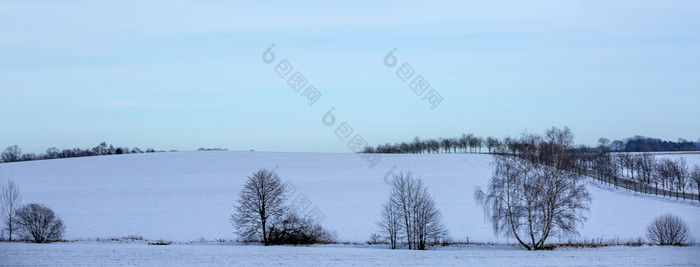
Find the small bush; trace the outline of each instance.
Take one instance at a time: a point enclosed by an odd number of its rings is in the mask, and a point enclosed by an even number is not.
[[[307,217],[302,217],[293,212],[288,212],[277,222],[275,222],[269,231],[269,240],[270,244],[280,245],[285,244],[306,244],[327,243],[331,243],[335,241],[333,235],[331,234],[318,223]]]
[[[545,244],[542,249],[543,250],[550,250],[548,251],[554,250],[557,246],[553,244]]]
[[[662,246],[667,245],[682,246],[691,244],[690,235],[687,225],[681,217],[668,213],[654,219],[647,229],[647,237],[652,244],[660,245]]]
[[[556,247],[588,248],[608,247],[613,246],[623,246],[636,247],[641,246],[645,244],[642,238],[632,238],[626,239],[615,238],[611,239],[595,238],[590,239],[576,240],[570,240],[566,243],[552,244]]]
[[[442,246],[449,246],[453,244],[455,244],[455,242],[452,238],[448,236],[443,236],[445,237],[436,240],[436,244],[438,244]],[[467,239],[467,244],[468,242],[468,237]]]
[[[150,242],[148,242],[148,245],[169,245],[173,243],[169,241],[165,241],[159,240],[158,241]]]
[[[370,234],[370,238],[367,242],[368,245],[381,244],[386,244],[385,238],[384,238],[379,235],[375,233]]]

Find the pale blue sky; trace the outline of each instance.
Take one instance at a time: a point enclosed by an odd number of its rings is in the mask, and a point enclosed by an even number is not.
[[[0,1],[0,108],[5,111],[0,119],[0,146],[19,145],[26,152],[40,153],[52,145],[61,148],[94,146],[102,141],[129,147],[190,150],[202,147],[224,147],[235,150],[348,152],[348,148],[334,134],[335,127],[344,120],[371,145],[422,138],[452,137],[465,133],[501,137],[527,131],[541,132],[547,127],[567,125],[576,133],[576,143],[594,144],[600,136],[616,140],[637,134],[674,140],[680,137],[697,141],[700,134],[700,1],[509,1],[449,2],[379,1],[336,3],[329,1],[238,1]],[[383,58],[394,47],[399,64],[407,62],[443,96],[443,102],[433,110],[394,74],[399,67],[384,67]],[[324,95],[311,108],[274,71],[273,66],[284,57]],[[273,43],[277,62],[265,65],[260,55]],[[337,123],[331,127],[324,126],[320,118],[333,106]]]

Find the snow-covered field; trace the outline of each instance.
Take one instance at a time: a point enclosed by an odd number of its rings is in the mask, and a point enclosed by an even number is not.
[[[79,265],[97,266],[120,265],[163,266],[191,266],[196,265],[219,266],[406,266],[414,265],[433,266],[688,266],[697,265],[700,247],[616,247],[581,249],[559,249],[552,251],[526,251],[513,246],[474,246],[424,251],[392,250],[382,248],[329,245],[308,247],[278,246],[269,247],[216,244],[188,244],[164,246],[151,246],[143,244],[125,244],[82,242],[83,243],[28,244],[21,243],[7,244],[0,244],[3,248],[0,252],[0,264],[13,266],[28,265],[74,266]]]
[[[365,160],[354,154],[309,153],[233,152],[175,152],[165,153],[120,155],[0,164],[0,181],[12,177],[19,186],[25,203],[36,202],[48,205],[62,217],[67,227],[65,238],[70,240],[120,237],[138,235],[148,239],[159,239],[175,241],[215,240],[220,239],[233,240],[237,239],[229,220],[237,197],[247,176],[259,168],[272,168],[295,188],[290,200],[308,199],[309,203],[305,211],[319,210],[324,217],[322,224],[336,232],[340,241],[360,242],[367,241],[371,233],[379,232],[375,224],[379,218],[381,205],[388,198],[389,186],[385,182],[385,174],[390,171],[396,172],[409,170],[424,180],[444,217],[444,222],[454,239],[487,242],[511,242],[493,234],[489,224],[484,221],[482,210],[474,201],[473,192],[475,186],[485,187],[491,172],[491,156],[478,154],[384,155],[381,163],[372,169],[368,168]],[[620,238],[643,237],[646,225],[656,216],[665,212],[673,212],[683,217],[690,226],[695,239],[700,241],[700,204],[648,196],[635,196],[628,192],[611,190],[594,182],[589,187],[593,199],[589,220],[581,230],[581,238]],[[700,154],[685,155],[689,163],[700,162]]]
[[[514,241],[493,234],[473,196],[474,186],[486,187],[491,171],[491,156],[478,154],[384,155],[380,164],[370,170],[365,160],[354,154],[309,153],[233,152],[214,151],[210,152],[183,152],[121,155],[0,164],[0,181],[13,177],[20,189],[25,203],[35,202],[46,204],[57,212],[64,220],[67,240],[89,240],[130,236],[185,242],[201,240],[236,240],[229,219],[239,192],[247,176],[259,168],[272,168],[294,188],[289,201],[306,200],[305,212],[318,211],[322,216],[322,224],[336,233],[340,241],[365,242],[371,234],[380,232],[374,223],[379,219],[381,205],[388,198],[389,186],[384,180],[388,173],[408,170],[424,180],[443,215],[443,221],[455,241],[510,243]],[[531,253],[507,246],[489,248],[477,247],[465,249],[415,252],[341,246],[287,247],[274,247],[210,245],[192,245],[150,246],[143,244],[109,244],[83,241],[76,243],[57,243],[45,245],[0,243],[2,247],[0,265],[51,263],[73,265],[76,256],[85,259],[82,264],[98,263],[107,260],[115,264],[150,264],[163,257],[175,259],[179,263],[256,263],[262,257],[265,264],[292,263],[296,260],[327,264],[347,260],[358,265],[387,263],[398,265],[417,259],[435,260],[444,264],[454,264],[510,265],[508,260],[517,259],[517,265],[568,264],[589,264],[622,262],[644,265],[683,265],[697,262],[700,247],[678,248],[643,247],[639,248],[618,247],[595,249],[579,249]],[[588,222],[580,229],[581,239],[600,238],[643,238],[646,226],[655,217],[668,211],[677,214],[685,219],[695,240],[700,240],[700,204],[658,197],[636,195],[588,181],[593,200]],[[700,154],[683,155],[690,164],[700,164]]]

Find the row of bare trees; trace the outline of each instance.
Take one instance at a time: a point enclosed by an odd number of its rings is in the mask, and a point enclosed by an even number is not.
[[[130,149],[126,147],[116,147],[112,145],[108,145],[105,141],[92,148],[81,149],[81,148],[66,149],[60,150],[54,147],[47,149],[44,154],[22,153],[22,150],[16,145],[6,148],[0,155],[0,162],[13,162],[39,160],[64,158],[85,157],[91,156],[110,155],[137,153],[147,153],[158,152],[151,148],[144,151],[138,148]]]
[[[677,198],[685,198],[686,192],[696,191],[697,195],[691,197],[700,200],[700,167],[696,165],[690,167],[684,158],[658,158],[655,154],[646,152],[642,153],[636,153],[614,152],[609,140],[601,138],[597,147],[593,148],[582,145],[574,147],[573,142],[566,148],[571,162],[563,167],[567,170],[578,174],[592,177],[601,181],[616,185],[623,185],[630,189],[644,193],[670,196],[671,192]],[[524,134],[519,138],[506,138],[493,152],[500,155],[508,155],[526,158],[535,162],[550,164],[551,160],[547,158],[547,153],[534,153],[533,150],[546,151],[545,143],[537,142],[537,137],[530,134]]]
[[[421,140],[418,136],[411,142],[405,142],[392,144],[388,143],[383,145],[378,145],[376,148],[372,147],[366,147],[362,153],[382,153],[397,154],[450,153],[481,153],[484,148],[490,153],[496,150],[503,143],[498,139],[493,137],[483,138],[475,136],[472,134],[464,134],[460,137],[432,139]]]
[[[483,148],[489,153],[515,153],[520,149],[519,138],[514,138],[508,137],[501,139],[493,137],[482,138],[471,134],[463,134],[459,137],[431,139],[422,140],[416,136],[413,141],[409,142],[393,143],[395,144],[388,143],[374,147],[366,147],[362,153],[414,154],[431,153],[481,153]],[[601,137],[601,141],[605,143],[605,150],[616,152],[633,152],[656,151],[700,151],[700,138],[697,143],[681,139],[676,142],[668,141],[663,141],[658,139],[636,136],[633,138],[628,138],[623,141],[617,140],[611,142],[607,139]],[[575,149],[589,151],[592,149],[585,146],[580,146]]]
[[[700,166],[696,165],[690,167],[684,157],[670,158],[671,157],[658,158],[655,154],[649,153],[610,153],[607,148],[602,145],[597,152],[587,156],[580,157],[581,165],[585,168],[593,171],[592,175],[596,176],[599,178],[613,177],[612,184],[617,184],[615,180],[619,178],[629,180],[639,185],[639,191],[644,193],[653,194],[661,194],[666,195],[666,191],[672,191],[677,192],[674,196],[685,198],[685,193],[695,190],[700,197]]]
[[[422,180],[413,177],[411,173],[395,175],[389,199],[383,206],[382,211],[382,219],[377,224],[386,235],[391,245],[391,249],[396,249],[400,239],[402,239],[409,249],[424,250],[431,244],[439,243],[440,239],[445,237],[447,232],[441,221],[441,215]]]

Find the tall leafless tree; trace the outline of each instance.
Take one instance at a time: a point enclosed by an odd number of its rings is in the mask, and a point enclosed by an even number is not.
[[[270,245],[269,236],[269,229],[272,221],[281,217],[284,213],[286,209],[284,203],[286,199],[285,193],[286,189],[279,176],[269,169],[260,169],[251,176],[249,176],[247,181],[239,195],[238,205],[236,207],[236,212],[232,216],[233,223],[236,228],[238,235],[248,241],[258,241],[262,240],[265,245]]]
[[[499,140],[496,138],[492,137],[488,137],[486,140],[486,145],[489,154],[496,150],[498,150],[497,149],[499,145]]]
[[[468,143],[468,137],[466,134],[462,134],[462,136],[458,138],[458,145],[461,150],[462,154],[463,153],[469,152],[467,151]]]
[[[632,154],[626,153],[620,153],[616,155],[618,155],[621,166],[623,169],[623,174],[624,172],[628,178],[634,179],[634,174],[633,170],[634,166],[634,158]]]
[[[473,134],[469,134],[468,137],[468,144],[470,148],[470,152],[474,153],[475,151],[476,153],[478,147],[479,149],[481,145],[481,139],[477,137],[476,138]]]
[[[484,145],[485,142],[483,138],[479,137],[476,137],[475,146],[478,150],[478,153],[481,153],[481,150]]]
[[[616,163],[616,165],[619,169],[618,173],[619,172],[622,176],[626,176],[624,175],[627,174],[626,169],[626,157],[630,155],[628,154],[623,153],[619,153],[614,155]]]
[[[673,172],[673,178],[675,186],[675,189],[683,194],[683,198],[685,198],[685,193],[687,186],[689,174],[687,163],[685,159],[686,158],[682,158],[682,157],[675,161]],[[677,199],[679,194],[676,194]]]
[[[652,153],[643,153],[637,157],[636,165],[638,166],[639,176],[638,180],[645,184],[649,185],[653,182],[655,183],[655,187],[658,188],[658,180],[652,181],[656,163],[657,161],[655,157]]]
[[[475,191],[475,198],[484,208],[485,216],[492,224],[494,231],[516,239],[524,247],[529,250],[543,250],[547,238],[552,235],[571,235],[577,233],[576,227],[587,219],[584,213],[589,210],[590,196],[584,185],[580,182],[581,176],[574,172],[568,171],[574,163],[574,158],[570,152],[573,145],[573,135],[568,128],[560,129],[552,128],[542,137],[530,134],[523,134],[518,142],[524,145],[519,155],[495,156],[494,171],[486,192],[477,187]]]
[[[6,185],[2,186],[1,191],[0,201],[0,205],[2,213],[2,217],[4,228],[8,233],[9,237],[9,241],[12,241],[13,235],[16,231],[17,226],[17,222],[16,211],[21,208],[21,198],[18,187],[16,185],[13,179],[8,179]]]
[[[426,249],[430,240],[436,240],[445,235],[445,229],[441,222],[441,215],[434,202],[423,183],[420,179],[413,178],[410,173],[404,174],[395,175],[390,196],[390,203],[398,209],[398,213],[403,224],[401,227],[405,232],[405,236],[409,249],[415,249],[422,250]]]
[[[700,197],[700,166],[696,165],[695,164],[693,168],[690,172],[689,180],[693,186],[697,190],[699,199]]]
[[[662,158],[655,166],[655,170],[656,174],[655,178],[657,179],[656,183],[660,182],[663,188],[671,189],[671,183],[673,182],[675,169],[677,169],[676,164],[673,160],[666,158]]]
[[[416,151],[416,153],[422,154],[425,149],[425,144],[423,141],[422,142],[418,136],[416,136],[413,141],[412,144]]]
[[[402,229],[401,219],[400,212],[398,208],[394,202],[390,201],[383,205],[382,212],[382,219],[377,224],[387,236],[390,242],[392,249],[396,249],[397,242],[399,233]]]

